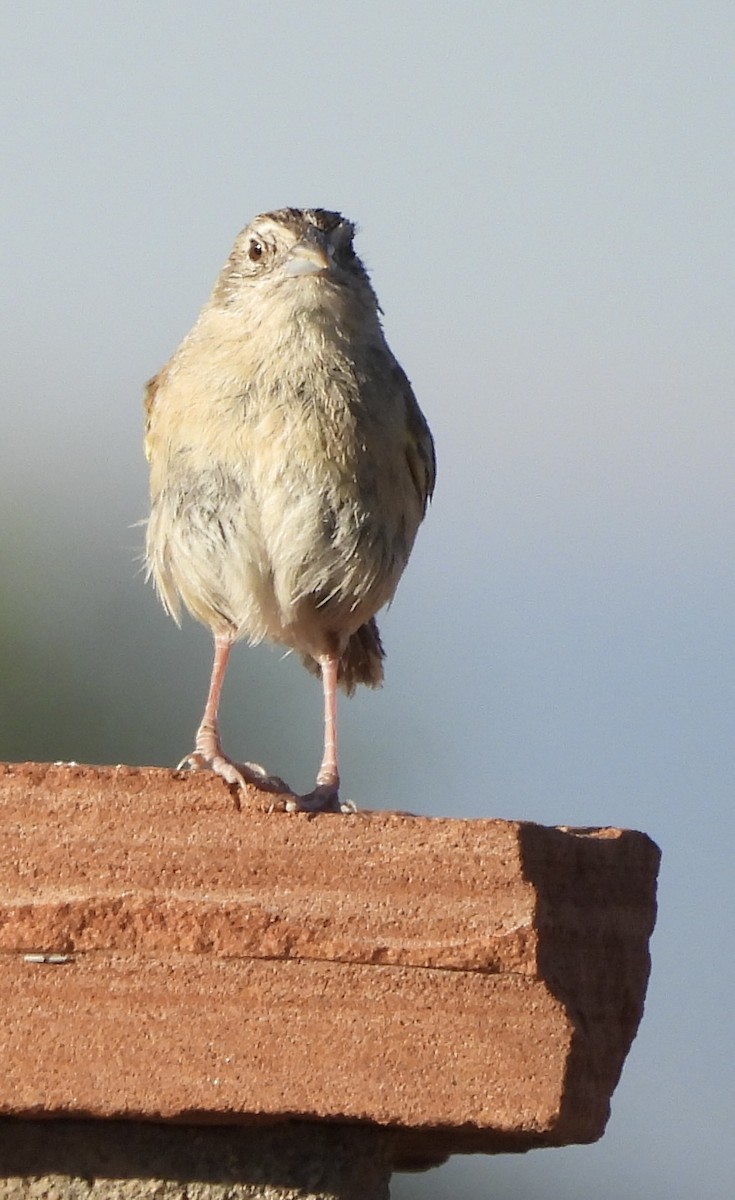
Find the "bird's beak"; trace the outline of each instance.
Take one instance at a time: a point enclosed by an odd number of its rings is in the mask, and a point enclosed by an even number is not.
[[[319,230],[309,229],[304,236],[292,249],[284,263],[284,272],[289,276],[296,276],[318,274],[328,271],[331,266],[331,255],[324,236]]]

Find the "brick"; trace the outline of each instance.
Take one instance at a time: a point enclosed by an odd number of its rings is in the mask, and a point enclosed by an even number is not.
[[[649,968],[648,939],[653,926],[658,850],[646,835],[630,831],[559,829],[512,821],[425,818],[396,813],[286,814],[255,790],[237,808],[230,788],[209,774],[185,774],[160,769],[0,764],[0,999],[5,1015],[0,1032],[0,1115],[18,1118],[86,1118],[223,1124],[292,1119],[372,1123],[396,1130],[397,1165],[421,1165],[453,1152],[514,1150],[596,1140],[605,1129],[611,1096],[642,1014]]]

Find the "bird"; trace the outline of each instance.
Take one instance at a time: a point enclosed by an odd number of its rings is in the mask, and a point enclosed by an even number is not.
[[[354,249],[355,225],[338,212],[319,208],[283,208],[257,215],[240,233],[192,329],[145,390],[145,450],[150,472],[150,510],[146,532],[146,569],[166,610],[179,624],[182,607],[213,633],[214,655],[207,699],[192,751],[179,766],[214,771],[229,784],[284,791],[283,781],[254,763],[238,763],[223,752],[219,732],[220,695],[231,650],[240,639],[254,645],[264,640],[298,653],[307,669],[322,679],[324,732],[321,761],[311,793],[289,793],[286,809],[347,811],[355,806],[341,801],[337,735],[337,688],[352,695],[357,685],[380,686],[385,656],[375,615],[392,600],[435,487],[436,463],[433,438],[407,376],[386,343],[380,307],[366,268]]]

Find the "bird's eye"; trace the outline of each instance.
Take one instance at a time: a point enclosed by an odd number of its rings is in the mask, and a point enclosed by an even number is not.
[[[262,243],[256,239],[251,239],[248,251],[248,255],[252,262],[256,262],[262,258],[264,252],[264,248]]]

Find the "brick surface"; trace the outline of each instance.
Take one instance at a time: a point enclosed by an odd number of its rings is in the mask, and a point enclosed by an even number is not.
[[[213,776],[150,769],[0,764],[0,998],[5,1014],[0,1030],[0,1114],[13,1117],[87,1117],[225,1124],[290,1119],[373,1122],[397,1130],[397,1162],[426,1163],[458,1150],[516,1150],[596,1139],[605,1128],[611,1095],[640,1020],[649,967],[648,938],[654,922],[658,850],[644,834],[615,830],[564,830],[508,821],[431,819],[388,813],[294,815],[268,810],[273,799],[253,792],[237,808],[229,788]]]

